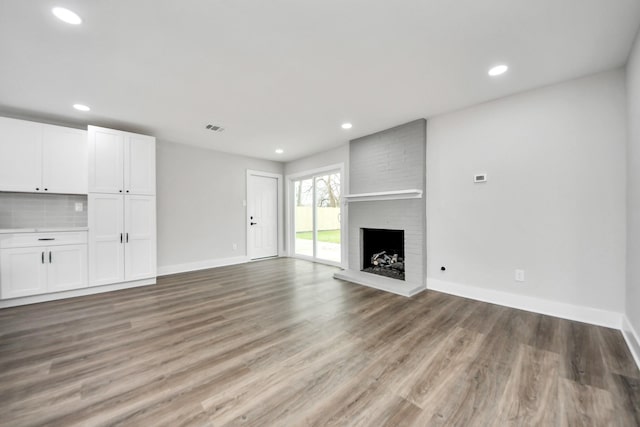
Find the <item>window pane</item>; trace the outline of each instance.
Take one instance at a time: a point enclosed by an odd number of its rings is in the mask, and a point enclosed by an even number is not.
[[[294,191],[295,213],[294,219],[295,227],[295,253],[300,255],[313,256],[313,179],[306,179],[304,180],[295,181],[294,186]]]
[[[316,189],[316,214],[317,230],[316,257],[322,259],[340,263],[341,261],[341,252],[340,201],[340,173],[334,173],[321,176],[315,177]]]

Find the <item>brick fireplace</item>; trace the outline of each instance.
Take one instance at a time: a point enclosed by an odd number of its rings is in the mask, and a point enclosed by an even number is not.
[[[426,168],[426,121],[421,119],[385,131],[350,141],[349,180],[349,194],[343,196],[348,227],[347,256],[348,267],[334,275],[337,278],[407,296],[413,295],[426,289],[426,205],[424,196]],[[398,243],[398,233],[387,248],[383,242],[379,251],[397,252],[397,257],[402,259],[404,271],[401,279],[397,275],[376,273],[368,269],[367,258],[371,259],[370,248],[365,247],[366,234],[364,230],[387,230],[401,233],[402,247]],[[390,273],[384,270],[377,273]]]

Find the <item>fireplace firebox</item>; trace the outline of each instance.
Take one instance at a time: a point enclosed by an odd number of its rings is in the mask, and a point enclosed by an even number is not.
[[[362,267],[361,271],[400,280],[405,280],[404,230],[375,229],[369,228],[362,228],[361,231],[362,236],[361,241]]]

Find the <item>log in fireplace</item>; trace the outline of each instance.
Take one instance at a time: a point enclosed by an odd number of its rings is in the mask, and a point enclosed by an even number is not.
[[[362,267],[361,271],[379,275],[400,280],[405,280],[404,230],[375,229],[369,228],[361,228],[362,237],[361,241]]]

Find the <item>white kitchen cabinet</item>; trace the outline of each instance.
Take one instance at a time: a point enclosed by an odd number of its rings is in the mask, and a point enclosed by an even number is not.
[[[147,278],[156,276],[156,214],[155,197],[151,196],[129,195],[125,197],[125,280],[129,281]]]
[[[89,126],[88,134],[89,144],[89,192],[95,193],[128,194],[155,195],[155,138],[147,136],[111,129]]]
[[[82,130],[0,117],[0,191],[61,193],[68,194],[87,194],[87,132]]]
[[[88,166],[87,149],[87,131],[57,126],[51,126],[45,125],[43,129],[42,150],[42,189],[50,193],[81,194],[87,194],[88,188],[87,170]]]
[[[124,154],[124,185],[125,193],[137,195],[156,195],[155,146],[155,138],[148,136],[128,133],[125,137]]]
[[[2,235],[0,239],[0,299],[7,299],[49,293],[82,288],[87,286],[87,239],[86,232],[75,232],[71,233],[23,233],[11,235]]]
[[[87,245],[61,245],[48,248],[47,262],[47,292],[53,292],[81,288],[87,286]]]
[[[90,286],[96,286],[124,281],[124,196],[112,194],[90,193],[88,197],[89,254],[89,280]]]
[[[42,183],[42,125],[38,123],[0,117],[0,191],[31,192],[40,191]]]
[[[156,217],[155,196],[145,196],[90,193],[88,198],[89,234],[89,280],[90,286],[96,286],[152,278],[156,278]]]
[[[123,193],[124,149],[124,133],[120,131],[92,126],[88,126],[89,153],[89,192],[108,193]]]
[[[47,293],[47,273],[45,261],[46,251],[45,247],[30,247],[28,248],[13,248],[0,250],[0,291],[2,299],[12,298]]]

